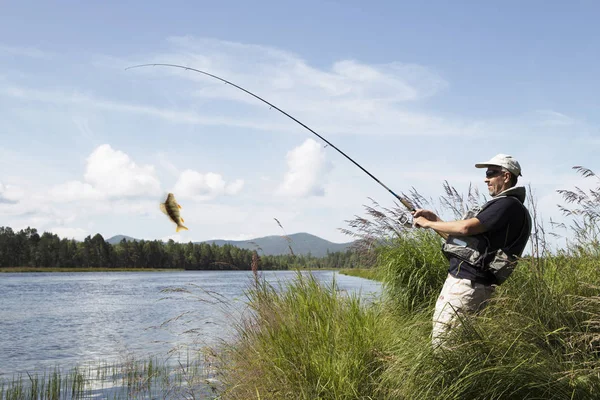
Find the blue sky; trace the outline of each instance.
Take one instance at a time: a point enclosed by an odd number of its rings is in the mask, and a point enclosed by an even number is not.
[[[600,140],[597,20],[600,6],[593,2],[436,2],[282,1],[162,2],[38,2],[2,2],[0,26],[0,224],[18,229],[30,226],[78,239],[99,232],[106,238],[119,233],[145,239],[205,240],[217,238],[242,239],[283,233],[273,218],[279,219],[288,233],[309,232],[339,243],[350,239],[338,231],[373,198],[389,207],[394,199],[359,169],[294,122],[234,88],[198,74],[159,67],[124,71],[127,66],[152,62],[179,63],[208,71],[245,87],[282,108],[334,143],[398,193],[414,187],[426,197],[438,198],[445,180],[465,192],[471,183],[484,192],[483,173],[472,166],[499,153],[513,154],[523,165],[521,184],[532,186],[542,218],[561,219],[556,205],[562,201],[556,190],[589,185],[570,169],[574,164],[596,169]],[[170,190],[179,200],[189,231],[178,235],[157,205]]]

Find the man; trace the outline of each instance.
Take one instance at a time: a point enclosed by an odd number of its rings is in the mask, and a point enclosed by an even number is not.
[[[488,161],[475,164],[476,168],[487,168],[485,180],[492,199],[481,207],[466,213],[462,220],[445,222],[429,210],[419,209],[414,212],[414,226],[433,229],[447,240],[442,250],[449,261],[449,273],[436,304],[433,320],[432,342],[435,348],[443,344],[445,335],[457,322],[457,313],[473,313],[481,309],[493,293],[496,286],[500,284],[510,275],[523,251],[531,233],[532,225],[529,213],[523,204],[525,200],[525,187],[516,187],[518,178],[521,174],[521,166],[511,155],[499,154]]]

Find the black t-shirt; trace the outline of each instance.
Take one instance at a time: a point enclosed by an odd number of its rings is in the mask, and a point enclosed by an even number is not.
[[[483,245],[479,250],[484,252],[486,246],[488,253],[492,253],[501,248],[509,254],[520,256],[524,249],[529,238],[529,231],[523,233],[528,224],[528,212],[517,198],[509,196],[491,200],[489,204],[476,216],[486,229],[486,232],[476,236]],[[489,272],[473,266],[452,256],[450,260],[449,273],[458,278],[471,280],[479,283],[488,284],[496,283],[495,277]],[[487,264],[493,259],[494,255],[490,254],[483,262]]]

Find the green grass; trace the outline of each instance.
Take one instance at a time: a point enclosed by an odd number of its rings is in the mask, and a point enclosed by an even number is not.
[[[366,398],[376,390],[379,372],[382,366],[381,354],[385,353],[384,344],[377,341],[382,328],[377,309],[363,307],[358,297],[339,292],[334,284],[325,287],[311,276],[298,275],[295,281],[277,289],[259,280],[248,293],[252,316],[239,326],[239,340],[228,349],[223,378],[227,389],[222,398],[243,399],[297,398],[302,399],[335,398],[348,399]]]
[[[452,332],[449,349],[433,353],[430,340],[432,307],[446,275],[446,263],[441,255],[439,239],[423,230],[379,251],[377,270],[386,291],[380,303],[362,304],[358,298],[341,294],[334,285],[321,285],[309,277],[302,277],[280,289],[258,281],[248,294],[253,313],[239,328],[238,340],[227,351],[228,364],[222,372],[227,389],[222,398],[237,399],[482,399],[596,399],[600,397],[600,258],[596,252],[569,254],[522,260],[513,276],[497,290],[492,302],[482,314],[462,318],[462,326]]]
[[[101,363],[97,365],[85,367],[76,367],[66,371],[57,368],[39,374],[27,373],[14,376],[10,379],[0,379],[0,400],[49,400],[99,398],[109,399],[182,398],[216,398],[218,389],[215,384],[207,381],[215,372],[206,366],[206,354],[197,354],[180,361],[177,366],[153,358],[142,361],[130,360],[124,363],[112,364]]]
[[[585,282],[579,281],[580,275],[595,275],[594,281],[598,282],[597,266],[600,259],[595,259],[595,265],[584,260],[571,259],[571,266],[566,268],[561,259],[549,258],[544,261],[542,271],[528,261],[522,262],[514,276],[501,287],[488,308],[479,316],[464,319],[462,327],[449,339],[453,349],[434,354],[427,349],[428,329],[418,334],[406,336],[406,341],[395,350],[394,361],[389,364],[382,383],[390,389],[390,398],[438,399],[597,399],[600,387],[598,343],[600,303]],[[401,319],[399,325],[405,329],[415,325],[415,321]],[[424,324],[430,319],[430,313],[423,313],[419,323]]]
[[[342,269],[338,271],[341,274],[351,276],[358,277],[371,280],[380,281],[381,279],[378,269],[372,268],[353,268],[351,269]]]

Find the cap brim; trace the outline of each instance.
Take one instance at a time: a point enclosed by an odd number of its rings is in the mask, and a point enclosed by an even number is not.
[[[486,168],[490,166],[502,167],[503,166],[494,163],[484,162],[480,163],[475,164],[475,167],[478,168]]]
[[[475,167],[478,168],[486,168],[491,166],[505,168],[507,168],[503,166],[495,163],[483,162],[481,163],[479,163],[475,164]],[[517,176],[522,176],[522,174],[520,171]],[[512,173],[514,174],[515,173],[511,171],[511,173]]]

